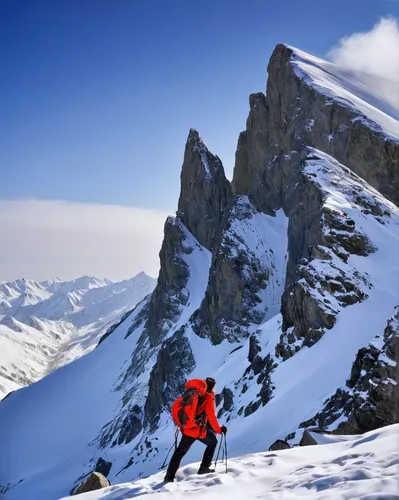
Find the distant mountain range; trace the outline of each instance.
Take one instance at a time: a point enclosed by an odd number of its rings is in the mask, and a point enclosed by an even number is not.
[[[135,305],[154,289],[156,280],[142,272],[133,278],[118,282],[86,276],[69,281],[53,280],[39,282],[23,279],[0,283],[0,399],[10,392],[34,382],[58,367],[68,363],[88,352],[96,346],[100,337],[112,323]]]

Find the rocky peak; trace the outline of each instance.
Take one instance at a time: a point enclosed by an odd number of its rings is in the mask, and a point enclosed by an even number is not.
[[[221,160],[210,152],[196,130],[190,129],[186,144],[181,176],[181,188],[177,216],[195,237],[201,245],[212,251],[218,236],[223,217],[231,199],[231,190],[230,183],[226,178]]]
[[[346,98],[334,94],[334,84],[345,87],[347,82],[338,80],[342,76],[339,69],[333,64],[313,57],[280,43],[274,51],[268,65],[268,78],[266,96],[255,94],[250,98],[250,109],[245,131],[240,134],[232,184],[234,192],[248,195],[257,208],[267,212],[280,206],[289,212],[290,186],[298,181],[295,175],[300,169],[300,163],[293,156],[300,154],[306,145],[329,154],[348,167],[395,204],[399,204],[399,140],[393,136],[399,134],[396,122],[362,100],[355,83],[349,80]]]
[[[270,145],[281,144],[287,155],[293,150],[300,150],[303,145],[311,146],[330,155],[348,167],[395,204],[399,203],[399,170],[398,166],[399,146],[397,121],[374,108],[374,100],[363,101],[368,98],[361,84],[356,83],[356,75],[349,75],[333,64],[311,56],[299,50],[281,44],[276,46],[268,66],[267,102],[269,107],[269,124],[271,132]],[[335,88],[345,87],[345,95]]]
[[[225,176],[223,166],[219,158],[211,153],[196,130],[190,129],[185,149],[184,159],[181,176],[181,190],[176,218],[169,217],[166,222],[164,230],[164,238],[160,254],[160,269],[157,285],[149,301],[145,333],[148,337],[151,346],[157,345],[177,318],[188,300],[188,292],[186,286],[190,273],[183,256],[193,250],[187,242],[187,229],[200,245],[211,251],[215,248],[222,229],[222,221],[232,197],[230,184]]]

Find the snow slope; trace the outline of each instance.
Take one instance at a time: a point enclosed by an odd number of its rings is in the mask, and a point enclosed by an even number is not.
[[[75,498],[79,500],[124,500],[149,497],[155,493],[158,500],[174,499],[211,500],[229,499],[234,500],[255,500],[261,498],[284,499],[325,499],[390,500],[399,499],[397,484],[399,477],[398,471],[397,438],[399,431],[399,423],[359,436],[328,436],[329,444],[241,456],[228,460],[228,474],[225,473],[224,464],[218,462],[217,473],[201,476],[196,474],[200,463],[191,464],[181,469],[178,473],[176,482],[172,484],[163,484],[164,471],[132,483],[119,484],[104,489],[64,498]]]
[[[354,72],[342,69],[330,62],[320,59],[295,48],[290,47],[294,52],[291,62],[298,77],[307,84],[314,87],[320,92],[340,103],[346,105],[353,110],[362,114],[358,119],[363,119],[367,121],[367,125],[374,130],[381,131],[398,141],[399,135],[399,108],[395,108],[380,95],[372,92],[369,86],[362,82],[364,75],[359,75]]]
[[[0,285],[0,399],[10,392],[31,383],[57,368],[83,355],[95,347],[101,334],[125,312],[132,309],[143,297],[151,292],[155,286],[155,280],[141,272],[134,278],[115,283],[108,280],[100,280],[96,278],[84,277],[69,281],[54,280],[41,283],[22,279]]]
[[[215,346],[207,339],[195,335],[188,321],[192,313],[198,308],[205,293],[211,256],[189,232],[185,231],[186,249],[182,256],[189,267],[190,275],[187,285],[187,304],[165,338],[170,340],[176,331],[182,331],[190,344],[196,366],[189,376],[204,378],[211,373],[218,381],[217,392],[226,387],[234,393],[233,408],[222,415],[221,422],[227,422],[229,429],[229,453],[233,456],[264,451],[277,439],[285,438],[288,433],[296,432],[296,442],[302,437],[297,427],[320,410],[324,401],[345,383],[358,350],[382,332],[397,303],[399,210],[358,177],[326,155],[312,150],[303,173],[325,193],[325,203],[356,221],[356,229],[366,234],[376,251],[366,256],[350,255],[346,264],[339,259],[312,261],[312,265],[320,267],[319,273],[332,264],[345,271],[353,267],[359,276],[366,276],[363,286],[368,298],[349,307],[337,307],[337,321],[312,348],[303,347],[293,356],[283,362],[275,357],[275,348],[282,332],[281,315],[277,314],[263,323],[248,325],[248,330],[257,335],[263,357],[269,354],[277,365],[271,376],[274,389],[271,401],[245,417],[243,410],[257,399],[261,386],[248,371],[249,338],[230,343],[226,340]],[[144,407],[151,372],[162,344],[154,349],[138,343],[144,324],[131,331],[131,326],[146,305],[145,300],[97,349],[52,373],[37,383],[12,395],[0,404],[0,464],[0,482],[8,500],[20,500],[28,496],[48,500],[65,495],[81,475],[94,467],[96,459],[100,456],[113,463],[109,478],[113,484],[153,473],[161,464],[172,440],[173,428],[167,408],[162,412],[156,433],[148,433],[144,428],[130,443],[116,446],[102,438],[124,418],[126,400]],[[274,231],[274,245],[285,247],[287,226],[282,214],[271,220],[270,228]],[[182,463],[186,464],[200,459],[201,447],[193,447]],[[360,200],[379,205],[382,216],[376,216],[363,208]],[[133,353],[142,365],[127,376]],[[261,228],[267,227],[266,216],[262,216]],[[251,249],[257,249],[253,238]]]

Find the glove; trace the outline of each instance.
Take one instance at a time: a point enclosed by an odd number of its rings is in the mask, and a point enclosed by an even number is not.
[[[227,432],[227,427],[223,425],[222,427],[221,425],[221,432],[224,434],[228,433]]]

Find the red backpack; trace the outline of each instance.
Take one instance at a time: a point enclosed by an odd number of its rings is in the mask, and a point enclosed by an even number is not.
[[[204,380],[196,379],[187,381],[185,388],[185,392],[173,403],[171,412],[173,420],[178,427],[182,429],[187,428],[194,428],[201,425],[201,417],[200,412],[202,415],[201,407],[204,401],[204,395],[208,386]]]

